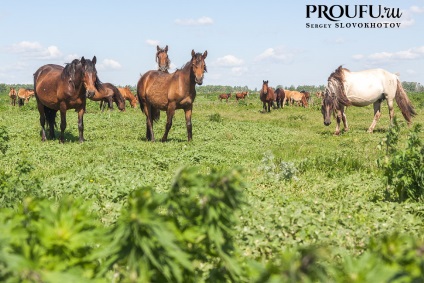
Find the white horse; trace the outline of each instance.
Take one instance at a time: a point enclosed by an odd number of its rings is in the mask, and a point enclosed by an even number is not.
[[[416,113],[397,76],[383,69],[373,69],[357,72],[352,72],[340,65],[329,77],[322,104],[322,112],[324,119],[324,123],[326,126],[330,125],[332,111],[336,114],[337,123],[335,135],[340,135],[340,121],[343,121],[345,132],[348,128],[344,107],[352,105],[361,107],[373,104],[374,108],[374,119],[367,132],[372,133],[381,115],[380,107],[383,100],[386,99],[388,104],[390,119],[392,124],[394,113],[393,102],[395,99],[406,121],[410,124],[412,118]]]

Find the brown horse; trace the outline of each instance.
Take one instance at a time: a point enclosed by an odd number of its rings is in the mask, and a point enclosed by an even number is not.
[[[170,60],[167,53],[168,51],[168,46],[167,44],[165,48],[159,48],[161,47],[157,46],[156,58],[156,62],[158,63],[158,71],[167,72],[168,74],[168,70],[170,67]]]
[[[83,117],[85,110],[86,102],[86,98],[94,96],[96,90],[102,89],[101,83],[97,76],[97,72],[95,67],[96,61],[96,55],[92,60],[86,59],[82,56],[81,60],[76,59],[69,63],[64,67],[52,64],[48,64],[41,67],[34,73],[34,86],[38,109],[40,116],[40,122],[42,129],[42,141],[46,141],[45,126],[46,119],[49,125],[51,138],[55,137],[54,131],[55,121],[57,111],[60,111],[61,120],[60,127],[61,131],[60,138],[60,142],[64,142],[64,132],[66,128],[66,113],[68,109],[74,109],[78,114],[78,119],[79,141],[84,142],[83,132],[84,128],[83,123]]]
[[[276,104],[277,104],[276,107],[279,108],[283,108],[283,104],[285,96],[285,93],[284,89],[280,88],[278,88],[275,90]]]
[[[248,92],[246,91],[244,92],[236,93],[236,100],[238,101],[239,99],[243,99],[243,101],[248,94]]]
[[[127,86],[123,88],[118,88],[118,89],[124,98],[124,99],[129,101],[132,108],[135,108],[137,105],[137,99],[131,91],[129,87],[130,86]]]
[[[9,95],[10,99],[10,103],[13,107],[14,106],[16,105],[17,93],[14,87],[10,87]]]
[[[19,98],[18,104],[21,106],[25,104],[23,103],[28,103],[30,98],[33,96],[34,96],[34,90],[32,89],[28,89],[20,88],[18,91],[18,100]]]
[[[146,139],[154,142],[153,121],[159,119],[161,110],[167,112],[167,120],[165,132],[161,140],[166,142],[169,131],[172,125],[172,120],[176,109],[183,109],[185,113],[188,141],[192,141],[192,128],[191,119],[193,103],[196,96],[195,84],[202,85],[205,71],[207,71],[205,60],[207,56],[207,50],[203,54],[196,53],[192,49],[191,56],[192,58],[180,69],[171,74],[160,71],[148,71],[139,80],[137,86],[137,94],[141,109],[146,116]]]
[[[275,96],[274,89],[270,87],[268,87],[268,79],[267,81],[263,80],[263,84],[260,93],[260,99],[263,103],[263,112],[270,112],[271,107],[275,99]],[[265,105],[268,104],[268,107]]]
[[[221,102],[222,102],[223,99],[227,100],[225,101],[228,102],[228,100],[231,96],[231,93],[225,93],[227,94],[223,93],[225,94],[220,94],[218,97]]]
[[[310,102],[310,92],[304,90],[300,91],[300,92],[304,94],[307,102]]]
[[[90,97],[90,100],[96,101],[100,101],[100,108],[103,112],[107,102],[107,104],[109,109],[112,110],[113,108],[113,103],[114,101],[120,111],[125,111],[125,100],[121,93],[120,92],[117,87],[110,83],[102,83],[103,88],[98,91],[95,91],[95,95],[92,97]]]

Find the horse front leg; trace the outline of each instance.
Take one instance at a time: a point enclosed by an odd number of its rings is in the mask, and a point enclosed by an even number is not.
[[[174,117],[176,107],[175,103],[170,103],[168,106],[166,113],[167,113],[167,120],[166,125],[165,132],[163,136],[161,141],[164,142],[168,141],[167,140],[168,135],[170,128],[171,130],[173,115]]]
[[[337,110],[336,125],[336,129],[334,134],[337,135],[341,134],[340,133],[340,123],[343,118],[343,112],[341,110]]]
[[[191,141],[192,139],[192,125],[191,120],[192,110],[192,106],[189,107],[191,108],[185,109],[185,115],[187,131],[188,141]]]
[[[83,108],[78,111],[78,122],[79,138],[79,142],[81,143],[85,141],[83,133],[84,131],[84,127],[83,118],[85,105]],[[66,110],[65,112],[65,128],[66,126]],[[61,135],[63,133],[62,131]]]
[[[374,117],[373,121],[368,130],[369,133],[373,133],[373,131],[381,115],[381,111],[380,108],[381,104],[381,100],[377,100],[379,101],[374,102],[373,106],[374,108]],[[393,109],[393,106],[391,110],[389,106],[389,111],[394,110]]]
[[[59,141],[60,143],[64,143],[64,132],[66,128],[67,124],[66,123],[66,105],[61,105],[60,108],[60,115],[61,119],[60,128],[61,132],[60,134]],[[79,119],[78,122],[79,124]],[[51,128],[53,128],[52,126]]]

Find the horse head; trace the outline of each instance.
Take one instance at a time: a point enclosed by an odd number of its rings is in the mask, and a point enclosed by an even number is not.
[[[263,80],[262,91],[263,94],[267,94],[268,92],[268,80],[264,81],[266,80]]]
[[[161,48],[158,46],[157,45],[156,61],[158,64],[158,70],[163,72],[167,72],[170,66],[170,60],[167,53],[168,51],[168,47],[167,44],[165,48]]]
[[[329,126],[331,123],[331,114],[334,113],[335,109],[335,105],[337,102],[334,92],[332,93],[330,89],[331,88],[326,87],[323,97],[322,103],[321,110],[324,120],[324,125]]]
[[[202,85],[204,76],[204,72],[207,72],[207,68],[206,66],[205,59],[207,56],[207,52],[206,50],[203,54],[199,53],[196,53],[193,49],[191,55],[192,55],[191,64],[192,72],[194,75],[195,82],[199,85]]]
[[[86,59],[83,56],[80,61],[82,69],[82,81],[86,90],[86,97],[91,98],[95,95],[95,91],[99,89],[101,87],[101,83],[97,76],[97,71],[95,67],[96,61],[96,56],[94,56],[92,60]]]

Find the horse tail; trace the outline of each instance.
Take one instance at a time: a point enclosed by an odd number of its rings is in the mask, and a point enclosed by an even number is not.
[[[412,104],[403,88],[401,83],[399,79],[397,79],[397,88],[395,96],[396,102],[400,109],[403,115],[403,116],[408,123],[409,125],[411,122],[411,118],[413,117],[417,114]]]
[[[48,123],[48,125],[53,125],[57,127],[55,120],[56,116],[57,110],[52,109],[47,107],[48,106],[44,106],[44,111],[45,117]]]

